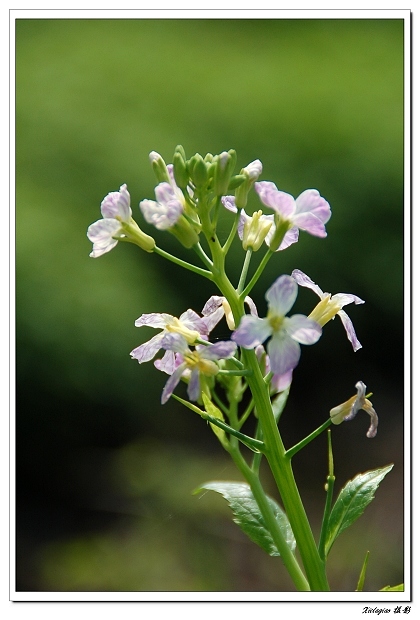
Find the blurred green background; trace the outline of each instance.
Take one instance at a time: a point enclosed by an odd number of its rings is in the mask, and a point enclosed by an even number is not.
[[[92,260],[86,227],[98,218],[101,199],[127,182],[135,218],[164,248],[186,259],[190,254],[172,237],[143,223],[137,203],[153,196],[155,181],[147,156],[154,149],[170,163],[176,144],[183,144],[188,156],[236,148],[239,169],[258,157],[263,163],[263,179],[294,195],[314,186],[330,202],[333,214],[325,241],[302,233],[299,243],[273,258],[252,295],[264,315],[264,292],[277,276],[299,267],[326,291],[355,293],[367,302],[348,309],[364,348],[354,354],[339,320],[329,323],[316,347],[305,347],[280,428],[289,447],[325,420],[330,408],[352,396],[356,380],[366,382],[381,422],[375,440],[365,438],[369,420],[362,411],[352,423],[332,428],[337,490],[358,472],[396,463],[363,516],[339,538],[330,554],[329,574],[333,590],[353,592],[366,550],[371,550],[365,589],[373,591],[403,581],[403,20],[394,19],[199,19],[17,19],[16,26],[16,238],[17,434],[17,589],[35,591],[271,591],[293,589],[279,559],[267,557],[232,523],[226,502],[214,494],[193,497],[190,491],[209,479],[241,479],[204,421],[174,402],[159,405],[165,377],[150,364],[139,366],[128,353],[156,332],[136,329],[133,322],[144,312],[166,312],[177,316],[189,306],[199,312],[213,291],[209,283],[131,245],[119,244],[111,254]],[[327,461],[325,436],[295,456],[295,474],[316,533],[322,518]],[[310,313],[317,300],[311,291],[301,290],[294,310]],[[235,280],[240,271],[244,252],[237,241],[228,270]],[[267,471],[263,472],[268,491],[277,495]],[[254,195],[247,210],[260,207]]]

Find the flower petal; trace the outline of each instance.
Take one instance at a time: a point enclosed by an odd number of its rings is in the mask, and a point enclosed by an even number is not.
[[[155,328],[165,329],[167,325],[172,321],[170,320],[174,318],[170,315],[165,313],[149,313],[147,314],[142,314],[135,322],[135,327],[148,326]]]
[[[299,285],[304,287],[309,288],[315,292],[322,300],[324,294],[320,287],[309,278],[306,274],[299,270],[296,269],[292,271],[292,276]]]
[[[159,230],[166,230],[174,225],[182,214],[183,208],[182,204],[177,200],[170,201],[165,204],[147,199],[140,201],[140,208],[145,219],[148,223],[154,225]]]
[[[102,219],[95,222],[88,227],[87,234],[88,238],[93,244],[93,248],[90,257],[96,258],[113,249],[118,244],[118,239],[114,239],[113,237],[119,234],[121,230],[120,224],[117,220],[109,218]]]
[[[187,391],[190,401],[196,401],[199,399],[201,390],[200,387],[200,374],[198,368],[193,368],[191,372],[190,380],[189,381]]]
[[[327,235],[324,224],[317,216],[312,213],[301,213],[293,217],[293,223],[301,229],[313,235],[324,239]]]
[[[298,364],[300,357],[300,345],[294,340],[283,330],[282,331],[275,333],[269,342],[267,348],[270,361],[271,371],[275,374],[282,375],[294,369]]]
[[[293,377],[293,371],[292,369],[283,374],[274,374],[270,383],[272,393],[278,393],[285,390],[291,385]]]
[[[182,363],[174,372],[169,378],[164,387],[161,398],[161,403],[164,404],[168,401],[173,392],[175,388],[179,382],[183,373],[186,368],[186,363]]]
[[[274,183],[265,181],[255,183],[255,189],[262,203],[273,210],[285,219],[290,219],[295,210],[295,201],[292,195],[282,191],[279,191]]]
[[[296,314],[291,317],[287,317],[284,319],[283,328],[293,339],[302,344],[309,345],[316,343],[322,334],[322,328],[318,323],[301,314]]]
[[[214,360],[223,359],[231,357],[236,353],[237,347],[236,343],[231,341],[220,341],[210,346],[203,345],[196,348],[200,351],[200,355],[203,359]]]
[[[154,366],[159,370],[171,376],[177,367],[175,355],[172,351],[166,350],[165,354],[164,354],[163,358],[154,361]]]
[[[233,332],[232,339],[239,345],[247,349],[251,349],[264,342],[272,333],[272,329],[267,319],[263,319],[250,315],[246,315],[242,317],[239,328]]]
[[[353,347],[354,353],[362,347],[361,343],[358,340],[355,331],[354,327],[350,318],[344,310],[341,310],[337,313],[341,320],[345,329],[347,336]]]
[[[161,332],[145,343],[134,349],[130,354],[133,359],[137,359],[138,363],[144,363],[151,360],[162,347],[162,341],[164,336],[164,332]]]
[[[201,335],[208,335],[209,331],[207,324],[196,312],[191,309],[189,309],[180,315],[179,320],[184,326],[191,330],[197,331]]]
[[[268,290],[265,296],[268,302],[269,308],[269,312],[277,316],[285,316],[293,305],[296,299],[298,291],[298,285],[292,277],[287,275],[283,275],[278,278]]]
[[[354,295],[345,293],[339,293],[337,294],[336,294],[331,297],[331,301],[336,303],[342,308],[346,305],[351,304],[349,303],[361,304],[365,303],[365,301],[358,297]]]
[[[114,218],[119,217],[121,220],[126,222],[130,220],[132,214],[130,206],[130,195],[127,189],[127,185],[125,184],[120,187],[120,192],[110,192],[103,200],[101,204],[101,212],[104,218]]]
[[[296,200],[296,208],[295,215],[306,213],[311,213],[319,219],[324,225],[331,218],[331,211],[329,203],[321,196],[317,190],[313,189],[308,189],[301,193]]]
[[[221,198],[221,202],[224,207],[228,210],[234,213],[238,212],[237,211],[237,208],[235,202],[235,197],[233,196],[229,195],[227,196],[222,196]]]
[[[181,334],[177,333],[173,333],[163,332],[162,344],[162,348],[173,351],[174,352],[184,354],[182,353],[190,351],[187,341]]]

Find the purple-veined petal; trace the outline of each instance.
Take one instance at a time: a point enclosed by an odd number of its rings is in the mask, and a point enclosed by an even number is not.
[[[178,320],[189,329],[197,331],[201,335],[208,335],[209,331],[206,322],[196,312],[190,309],[181,314]]]
[[[121,233],[121,228],[119,222],[114,219],[106,218],[95,222],[89,226],[87,233],[88,238],[93,244],[92,250],[89,256],[95,258],[100,256],[112,250],[117,244],[119,240],[112,238]]]
[[[197,401],[201,395],[200,382],[200,376],[198,368],[192,368],[191,374],[187,389],[188,396],[191,401]]]
[[[357,390],[357,394],[352,405],[350,413],[344,418],[345,421],[349,421],[353,419],[356,415],[360,409],[362,409],[366,399],[365,397],[366,393],[366,385],[362,381],[358,381],[355,386]]]
[[[261,161],[257,159],[252,162],[245,167],[244,170],[249,176],[249,177],[252,181],[256,181],[257,178],[261,175],[263,167]]]
[[[293,377],[293,371],[292,369],[283,374],[274,374],[272,378],[270,383],[272,392],[278,393],[285,390],[291,385]]]
[[[361,304],[365,303],[365,301],[358,297],[354,295],[345,293],[339,293],[337,294],[336,294],[331,297],[331,301],[336,303],[342,308],[346,305],[351,304],[349,303]]]
[[[106,247],[110,242],[117,241],[111,238],[120,232],[121,226],[119,222],[112,218],[105,218],[95,222],[88,227],[87,234],[90,241],[98,245],[98,247]]]
[[[155,194],[157,202],[158,202],[164,205],[172,201],[177,200],[176,194],[172,185],[166,182],[160,182],[155,188]]]
[[[322,238],[326,238],[327,234],[324,223],[315,215],[311,212],[298,214],[293,216],[293,223],[301,229],[313,235]]]
[[[351,343],[353,347],[354,353],[362,347],[361,343],[358,340],[355,331],[354,327],[350,318],[344,310],[341,310],[337,313],[340,318],[342,322],[348,338]]]
[[[247,222],[251,220],[252,218],[246,214],[246,213],[243,208],[241,210],[240,219],[239,219],[237,231],[240,239],[243,240],[244,228]]]
[[[313,189],[308,189],[301,193],[296,200],[296,208],[295,215],[297,215],[310,212],[320,220],[323,224],[327,223],[331,216],[331,211],[329,203],[321,196],[317,190]]]
[[[226,196],[222,196],[221,198],[221,202],[224,207],[228,210],[234,213],[237,213],[237,208],[235,202],[235,197],[233,196],[230,195]]]
[[[224,298],[222,296],[214,295],[209,298],[209,299],[205,304],[202,310],[202,315],[204,316],[208,316],[212,314],[217,309],[221,307]]]
[[[183,373],[186,368],[186,363],[183,363],[179,366],[178,366],[174,372],[169,378],[164,387],[161,398],[161,403],[164,404],[168,401],[173,392],[175,388],[179,382]]]
[[[162,344],[162,348],[173,351],[174,352],[184,354],[182,353],[190,351],[188,344],[185,338],[181,334],[177,333],[171,333],[163,332]]]
[[[147,199],[140,202],[140,208],[145,219],[148,223],[154,225],[159,230],[166,230],[174,225],[182,214],[183,208],[182,204],[176,200],[164,204]]]
[[[251,349],[264,342],[272,333],[272,328],[268,320],[256,317],[252,315],[246,315],[241,318],[240,326],[232,333],[232,339],[239,345],[247,349]]]
[[[200,356],[204,359],[211,360],[215,360],[228,358],[233,356],[237,350],[237,346],[235,342],[229,341],[220,341],[210,346],[203,345],[197,346],[197,350],[200,352]]]
[[[311,345],[318,341],[322,333],[322,329],[318,323],[301,314],[296,314],[291,317],[287,317],[284,319],[283,328],[292,338],[301,344]]]
[[[286,233],[279,247],[276,251],[281,251],[287,248],[291,245],[299,241],[299,229],[296,225],[289,230]]]
[[[299,270],[296,269],[292,271],[292,276],[299,285],[304,287],[309,288],[315,292],[322,300],[324,294],[320,287],[309,278],[306,274]]]
[[[369,400],[366,399],[362,409],[368,413],[371,418],[371,422],[370,426],[366,435],[369,438],[374,438],[377,433],[378,421],[378,417],[375,410],[371,404]]]
[[[221,305],[211,313],[203,317],[202,321],[203,320],[207,326],[208,332],[209,334],[225,315],[224,309]]]
[[[162,347],[162,342],[164,335],[163,331],[145,343],[136,348],[132,350],[130,354],[133,359],[137,359],[138,363],[144,363],[151,360]]]
[[[175,370],[177,366],[176,362],[175,355],[172,351],[167,350],[162,358],[154,361],[154,366],[159,370],[171,376]]]
[[[130,206],[130,195],[125,184],[120,187],[119,192],[110,192],[103,200],[101,204],[101,212],[104,218],[114,218],[119,217],[121,220],[126,222],[130,220],[132,214]]]
[[[286,232],[279,246],[275,251],[281,251],[287,248],[291,245],[295,243],[299,240],[299,230],[297,226],[294,226]],[[265,242],[269,247],[276,230],[274,223],[274,215],[267,215],[265,219],[270,219],[273,223],[272,227],[267,234],[265,240]]]
[[[270,315],[271,314],[278,316],[285,316],[293,305],[296,299],[298,291],[298,285],[292,277],[287,275],[283,275],[279,277],[267,291],[265,297],[268,302]]]
[[[294,340],[283,330],[282,331],[275,333],[268,343],[267,348],[271,370],[275,374],[282,375],[294,369],[298,364],[300,357],[300,345]]]
[[[275,183],[263,181],[255,183],[255,189],[262,203],[272,209],[284,219],[290,219],[295,210],[295,200],[290,194],[278,190]]]
[[[149,313],[147,314],[142,314],[135,322],[135,327],[148,326],[155,328],[165,329],[168,324],[173,319],[172,315],[164,313]]]

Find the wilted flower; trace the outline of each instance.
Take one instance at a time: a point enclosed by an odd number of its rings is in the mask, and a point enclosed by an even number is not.
[[[225,297],[214,295],[209,298],[202,310],[203,319],[208,327],[210,333],[214,328],[225,315],[226,321],[229,329],[234,330],[235,328],[235,322],[231,308]],[[252,315],[259,316],[254,301],[247,295],[244,300],[248,306]]]
[[[235,343],[231,341],[220,341],[215,344],[205,345],[198,345],[194,351],[189,348],[187,340],[180,333],[166,333],[162,341],[162,347],[177,354],[177,363],[172,374],[165,385],[161,399],[162,404],[166,403],[169,399],[184,373],[188,373],[189,377],[187,392],[190,400],[195,401],[199,399],[201,395],[200,380],[200,375],[207,377],[215,376],[219,371],[217,360],[224,359],[231,357],[235,354],[237,348]]]
[[[278,278],[266,293],[266,298],[268,302],[268,312],[267,317],[263,319],[250,315],[246,315],[242,318],[238,329],[232,334],[232,338],[237,344],[246,349],[252,349],[263,343],[267,338],[271,337],[267,347],[272,373],[282,375],[298,366],[300,355],[300,344],[313,344],[317,342],[322,332],[321,327],[314,321],[303,315],[285,316],[296,300],[298,287],[294,279],[284,274]]]
[[[292,272],[292,276],[300,286],[310,288],[322,299],[308,317],[323,326],[337,315],[340,317],[346,332],[347,336],[353,347],[355,352],[363,346],[358,340],[351,319],[342,308],[350,303],[361,304],[366,303],[362,299],[354,295],[345,293],[339,293],[332,296],[330,293],[324,293],[317,284],[316,284],[305,274],[301,271],[296,269]]]
[[[337,425],[344,421],[348,421],[352,420],[360,409],[362,409],[368,413],[371,419],[371,423],[366,436],[369,438],[375,437],[377,433],[378,421],[378,417],[370,401],[366,397],[366,386],[362,381],[358,381],[355,386],[357,390],[357,394],[345,402],[335,407],[330,410],[330,415],[332,423]]]

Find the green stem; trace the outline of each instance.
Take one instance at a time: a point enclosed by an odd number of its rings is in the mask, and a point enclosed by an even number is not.
[[[266,253],[262,259],[256,271],[248,284],[241,294],[241,298],[244,299],[250,292],[254,286],[257,282],[264,270],[264,269],[274,252],[273,253],[269,248]]]
[[[253,396],[263,435],[265,447],[264,451],[280,493],[287,514],[292,527],[310,586],[312,591],[330,591],[325,571],[325,566],[319,555],[310,525],[295,481],[290,459],[286,455],[286,451],[280,436],[273,413],[268,387],[265,382],[256,356],[253,350],[242,349],[243,360],[247,368],[251,369],[253,373],[247,380]],[[244,312],[243,303],[244,292],[239,297],[224,273],[215,275],[215,281],[231,306],[237,325]]]
[[[236,465],[250,486],[253,495],[258,505],[267,528],[270,532],[278,550],[281,558],[287,569],[298,591],[310,591],[309,585],[291,549],[287,543],[279,526],[264,490],[259,479],[258,474],[250,468],[240,453],[238,448],[231,448],[229,451]]]
[[[325,562],[326,557],[325,550],[325,545],[328,529],[328,522],[332,504],[334,484],[335,480],[334,472],[333,457],[331,439],[331,431],[328,429],[328,455],[329,469],[327,479],[327,492],[320,537],[318,548],[321,559]]]
[[[201,246],[199,242],[193,246],[193,248],[196,253],[207,267],[210,271],[213,265],[213,264]]]
[[[213,281],[213,276],[211,272],[191,264],[176,257],[162,249],[157,246],[155,246],[153,251],[164,258],[180,266],[206,278]]]
[[[242,290],[243,290],[247,275],[253,251],[251,248],[248,248],[245,258],[237,289],[238,293],[241,294]]]
[[[315,430],[309,435],[297,444],[291,448],[287,450],[285,456],[290,459],[299,451],[309,443],[330,426],[332,422],[330,418]]]

